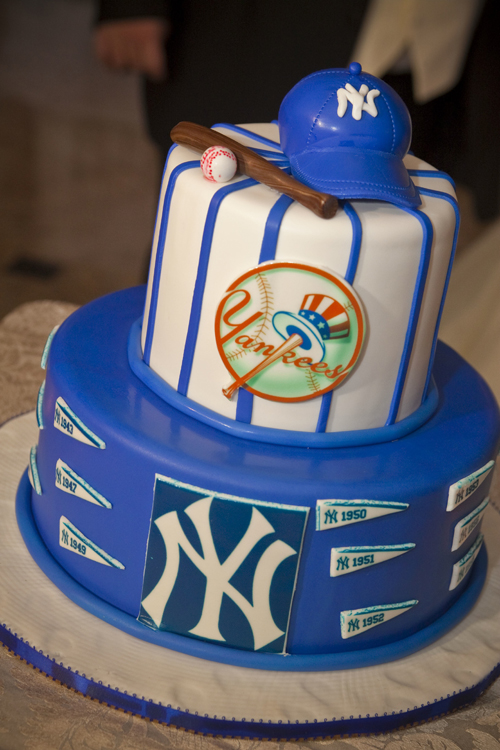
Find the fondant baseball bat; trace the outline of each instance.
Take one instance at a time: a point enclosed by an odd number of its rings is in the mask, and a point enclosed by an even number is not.
[[[240,173],[253,178],[266,185],[288,196],[309,209],[321,218],[330,219],[336,214],[338,207],[338,201],[336,197],[325,193],[318,192],[293,178],[284,172],[278,167],[235,140],[219,132],[194,123],[186,122],[181,122],[171,130],[171,138],[177,144],[189,147],[197,151],[203,152],[211,146],[223,146],[229,148],[236,156]]]
[[[278,348],[251,370],[236,380],[228,387],[223,389],[223,394],[230,400],[235,391],[278,359],[296,347],[301,345],[303,341],[302,337],[298,334],[293,334],[281,344]]]

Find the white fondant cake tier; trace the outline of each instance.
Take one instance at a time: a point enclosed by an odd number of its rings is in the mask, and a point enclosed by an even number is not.
[[[170,151],[161,189],[142,334],[143,361],[178,394],[189,399],[194,414],[198,405],[228,419],[254,426],[311,432],[339,432],[380,428],[400,421],[416,412],[428,396],[438,326],[451,265],[459,218],[452,184],[448,177],[416,158],[408,155],[404,162],[420,192],[422,203],[418,209],[400,208],[384,201],[344,201],[334,219],[322,220],[305,207],[251,179],[238,176],[223,187],[204,178],[197,153],[181,146]],[[287,334],[279,329],[280,316],[297,317],[303,300],[314,294],[338,297],[349,319],[336,315],[336,337],[326,343],[328,367],[316,364],[320,357],[313,347],[307,351],[296,350],[287,361],[277,363],[239,389],[230,401],[223,393],[223,388],[250,370],[283,341]],[[268,159],[285,165],[276,124],[241,126],[216,126],[217,130],[255,149],[263,150]],[[289,265],[309,268],[292,288]],[[349,297],[336,279],[343,281]]]

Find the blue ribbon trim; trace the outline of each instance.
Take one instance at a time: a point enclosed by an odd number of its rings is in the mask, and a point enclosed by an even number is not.
[[[0,625],[0,640],[10,651],[48,676],[85,696],[138,716],[174,727],[203,734],[207,736],[219,736],[237,739],[269,739],[279,741],[293,740],[327,740],[339,735],[347,736],[385,732],[425,723],[444,714],[450,713],[476,700],[500,674],[500,665],[496,666],[482,681],[464,691],[448,695],[440,700],[404,712],[361,717],[335,718],[329,721],[301,723],[297,722],[275,723],[260,720],[244,722],[222,717],[201,716],[197,713],[190,713],[128,694],[93,680],[56,662],[38,651],[9,630],[5,625]]]
[[[209,736],[219,736],[238,739],[307,740],[333,739],[337,735],[351,736],[355,734],[368,734],[403,729],[410,725],[423,724],[444,714],[450,713],[475,701],[500,674],[500,665],[496,666],[485,678],[475,685],[460,692],[455,692],[435,701],[408,711],[382,715],[333,718],[329,721],[301,723],[290,721],[283,723],[266,722],[262,719],[253,721],[238,721],[223,717],[203,716],[167,706],[118,690],[70,669],[41,653],[8,629],[5,624],[0,626],[0,640],[7,649],[48,676],[85,696],[146,719]]]

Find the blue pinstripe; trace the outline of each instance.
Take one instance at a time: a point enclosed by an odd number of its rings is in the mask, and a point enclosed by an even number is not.
[[[349,284],[353,284],[358,265],[362,238],[362,226],[358,215],[352,205],[349,202],[345,201],[340,204],[351,221],[352,229],[352,237],[350,253],[345,279]],[[319,414],[315,432],[325,432],[333,398],[333,389],[323,395]]]
[[[201,310],[214,230],[219,209],[223,200],[230,194],[257,184],[254,179],[248,179],[229,184],[219,189],[213,196],[208,209],[201,245],[199,261],[193,296],[191,311],[183,357],[177,390],[182,395],[186,395],[188,389],[198,334]]]
[[[423,236],[420,260],[406,335],[401,359],[386,426],[395,423],[400,404],[414,342],[428,270],[431,254],[433,238],[433,226],[427,215],[420,211],[402,207],[400,208],[416,218],[422,226]]]
[[[165,195],[163,205],[156,257],[149,312],[145,345],[143,358],[145,363],[149,365],[150,361],[155,322],[157,309],[159,286],[161,275],[163,260],[170,207],[173,193],[177,179],[182,172],[195,168],[200,166],[200,161],[196,160],[183,163],[172,170]],[[172,149],[168,152],[171,153]]]

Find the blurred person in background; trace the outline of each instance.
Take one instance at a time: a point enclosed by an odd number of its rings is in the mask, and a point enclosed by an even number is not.
[[[410,110],[414,126],[412,148],[417,155],[449,173],[472,190],[477,216],[489,220],[498,214],[500,186],[500,56],[496,48],[500,25],[500,4],[495,0],[350,0],[310,0],[309,4],[298,0],[100,0],[94,39],[97,55],[104,64],[118,70],[140,72],[144,77],[144,93],[149,133],[165,157],[171,144],[170,129],[182,119],[209,126],[222,122],[243,123],[275,120],[283,97],[302,77],[320,69],[345,66],[355,58],[366,71],[385,78],[402,96]]]
[[[221,122],[269,122],[277,117],[280,102],[290,88],[308,73],[324,68],[344,65],[350,54],[369,0],[352,0],[348,3],[334,0],[314,0],[310,3],[287,0],[102,0],[99,6],[96,33],[97,56],[108,66],[125,70],[137,70],[145,75],[145,100],[149,132],[165,153],[170,144],[170,129],[182,119],[208,126]]]

